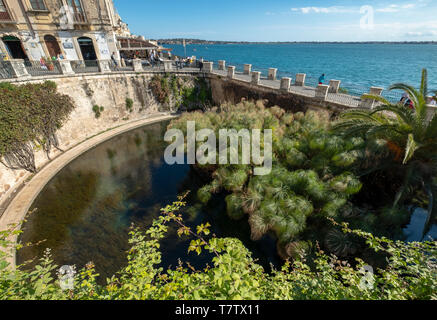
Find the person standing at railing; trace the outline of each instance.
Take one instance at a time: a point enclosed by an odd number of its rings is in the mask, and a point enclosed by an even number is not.
[[[322,74],[319,78],[319,85],[323,85],[325,81],[325,74]]]
[[[113,52],[111,56],[111,59],[114,64],[116,69],[118,69],[118,63],[117,61],[115,52]]]

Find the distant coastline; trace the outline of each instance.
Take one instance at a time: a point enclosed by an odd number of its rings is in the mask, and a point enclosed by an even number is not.
[[[179,38],[175,39],[158,39],[154,40],[161,44],[182,45],[184,40],[187,45],[191,44],[198,45],[204,45],[227,44],[433,44],[437,45],[437,41],[372,41],[354,42],[344,41],[346,42],[338,41],[301,41],[267,42],[261,42],[239,41],[218,41],[195,39],[186,39]]]

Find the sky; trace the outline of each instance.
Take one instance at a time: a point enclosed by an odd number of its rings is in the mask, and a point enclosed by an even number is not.
[[[192,38],[208,40],[241,41],[424,41],[437,40],[437,0],[350,0],[346,1],[314,0],[224,0],[217,1],[207,0],[185,0],[181,1],[169,0],[113,0],[121,17],[128,25],[133,34],[142,35],[150,39],[175,38]]]

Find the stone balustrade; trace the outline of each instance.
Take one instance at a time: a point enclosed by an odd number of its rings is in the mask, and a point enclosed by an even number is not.
[[[252,72],[252,84],[259,85],[261,77],[261,72],[254,71],[256,72]]]
[[[320,85],[320,83],[316,89],[315,94],[315,98],[322,101],[326,101],[327,99],[328,92],[330,87],[329,85]]]
[[[340,88],[341,81],[339,80],[330,80],[329,85],[329,93],[338,93]]]
[[[219,60],[218,63],[218,70],[220,70],[225,71],[226,69],[226,61],[222,60]]]
[[[111,65],[111,61],[109,60],[98,60],[98,64],[100,72],[103,73],[107,73],[112,71],[110,65]],[[60,60],[59,63],[65,65],[65,66],[69,64],[71,69],[71,64],[68,62],[64,60]],[[73,71],[72,69],[71,71]]]
[[[369,109],[373,109],[375,106],[376,100],[372,99],[362,99],[360,107],[362,108]],[[377,96],[381,96],[382,93],[384,89],[379,87],[371,87],[370,90],[369,94],[372,95]]]
[[[296,78],[295,83],[296,86],[303,86],[301,87],[305,86],[306,74],[301,73],[297,73],[299,74],[296,74]]]
[[[213,70],[213,62],[203,62],[203,71],[207,73],[211,73]]]
[[[268,73],[268,79],[271,80],[276,80],[277,73],[277,69],[275,68],[269,68]]]
[[[235,75],[235,66],[228,66],[227,78],[228,77],[230,79],[234,79]]]
[[[292,79],[287,77],[285,77],[281,79],[280,88],[281,92],[282,91],[288,92],[290,89]]]
[[[286,76],[277,81],[278,68],[268,68],[267,78],[261,78],[262,73],[257,71],[252,72],[252,64],[245,64],[243,73],[236,74],[236,66],[227,66],[225,59],[218,62],[218,74],[227,78],[247,82],[253,85],[260,85],[278,90],[281,92],[295,94],[307,97],[317,103],[333,103],[343,107],[374,109],[378,104],[377,100],[373,99],[365,99],[363,94],[361,99],[356,96],[344,94],[338,94],[340,89],[341,80],[330,80],[328,85],[318,85],[316,88],[305,86],[306,74],[302,73],[296,74],[294,84],[292,84],[292,78]],[[114,68],[112,60],[83,61],[78,64],[82,66],[77,68],[78,61],[60,60],[54,62],[55,69],[51,69],[37,61],[27,61],[16,59],[15,60],[1,61],[0,80],[14,79],[25,80],[35,76],[50,77],[58,75],[73,75],[77,73],[107,73],[124,71],[129,72],[179,72],[180,66],[177,70],[174,66],[175,62],[171,60],[164,60],[160,67],[143,67],[143,61],[139,59],[133,59],[131,67],[120,66]],[[215,74],[214,63],[209,61],[203,62],[202,71],[195,66],[183,67],[188,68],[188,72],[195,73],[201,71],[207,74]],[[372,95],[381,96],[384,89],[379,87],[371,87],[368,94]],[[437,106],[428,106],[434,115],[437,111]],[[428,97],[427,103],[431,103],[433,97]]]
[[[144,70],[142,65],[142,61],[139,59],[134,59],[132,62],[133,68],[135,72],[140,72]],[[172,60],[165,60],[164,63],[164,65],[170,61]]]

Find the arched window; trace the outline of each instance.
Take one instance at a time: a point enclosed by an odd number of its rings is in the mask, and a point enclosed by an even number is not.
[[[43,37],[46,44],[46,45],[50,56],[50,58],[55,57],[57,57],[60,53],[61,55],[61,50],[59,44],[57,40],[54,36],[50,35],[47,35]]]
[[[47,9],[43,0],[30,0],[30,4],[31,4],[33,10],[47,10]]]
[[[83,60],[97,60],[97,56],[95,51],[93,42],[91,38],[87,37],[81,37],[77,39],[77,41],[81,50],[82,56],[83,56]]]
[[[10,57],[13,59],[28,59],[24,49],[20,40],[16,37],[7,35],[8,36],[3,36],[2,39],[3,43],[5,44]]]

